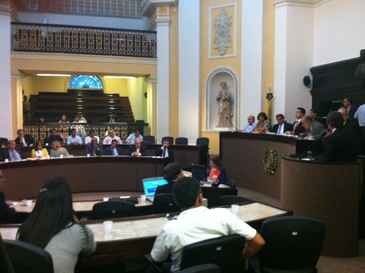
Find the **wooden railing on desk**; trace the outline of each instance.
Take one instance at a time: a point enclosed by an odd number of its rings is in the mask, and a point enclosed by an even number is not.
[[[156,32],[149,31],[129,30],[76,26],[58,25],[23,23],[12,23],[12,50],[17,51],[46,52],[100,55],[122,56],[135,57],[156,58]]]

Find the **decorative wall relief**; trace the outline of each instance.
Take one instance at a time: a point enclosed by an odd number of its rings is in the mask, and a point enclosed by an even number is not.
[[[231,70],[224,68],[220,68],[211,73],[208,79],[206,95],[206,130],[215,130],[219,131],[236,129],[238,114],[237,116],[238,105],[237,78]]]
[[[236,39],[236,4],[230,4],[228,5],[215,7],[211,7],[209,13],[209,58],[215,58],[230,57],[235,55]]]

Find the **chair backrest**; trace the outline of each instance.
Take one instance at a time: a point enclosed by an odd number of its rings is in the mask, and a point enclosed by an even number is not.
[[[175,144],[178,145],[188,145],[188,138],[186,137],[179,137],[175,139]]]
[[[161,193],[156,195],[153,201],[153,206],[155,214],[156,213],[163,213],[176,212],[180,209],[179,208],[176,203],[172,194],[166,193]]]
[[[299,217],[280,217],[263,222],[261,230],[261,234],[267,243],[259,255],[261,269],[280,270],[287,270],[292,271],[296,270],[306,272],[314,272],[318,260],[321,252],[323,241],[325,237],[325,225],[321,222],[314,219]]]
[[[153,136],[147,135],[149,136],[144,136],[143,139],[144,143],[147,144],[155,144],[156,142],[155,136]]]
[[[219,197],[219,205],[222,206],[229,206],[233,204],[242,205],[249,204],[247,203],[252,203],[252,201],[243,197],[235,195],[223,195]]]
[[[21,241],[16,241],[4,240],[4,244],[7,252],[13,265],[15,273],[21,272],[32,273],[53,273],[53,263],[50,254],[41,248],[32,245]]]
[[[232,235],[204,241],[200,242],[184,247],[182,254],[181,269],[185,269],[194,266],[204,264],[215,264],[220,267],[221,271],[229,273],[239,272],[243,271],[243,259],[242,251],[245,245],[245,239],[238,235]]]
[[[207,169],[206,167],[202,165],[192,164],[191,167],[192,177],[198,180],[199,181],[206,181],[207,179]]]
[[[176,272],[178,273],[220,273],[221,271],[219,267],[217,265],[213,264],[205,264],[196,266],[188,268],[187,268],[181,271]]]
[[[12,263],[7,252],[3,241],[0,234],[0,272],[9,273],[14,273],[14,271]]]
[[[196,144],[199,146],[209,146],[209,138],[203,137],[201,137],[197,139]]]
[[[123,217],[134,216],[136,210],[133,204],[130,202],[122,200],[109,200],[111,201],[102,202],[98,203],[93,206],[93,218],[95,219],[99,219],[118,218]]]
[[[162,143],[166,141],[168,141],[170,145],[173,145],[174,143],[174,138],[170,136],[164,136],[166,137],[162,137],[161,142]]]

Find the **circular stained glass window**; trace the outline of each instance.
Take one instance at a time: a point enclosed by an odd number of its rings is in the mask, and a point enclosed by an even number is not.
[[[69,84],[69,88],[72,89],[103,89],[103,85],[102,81],[99,76],[93,75],[73,75],[70,80]]]

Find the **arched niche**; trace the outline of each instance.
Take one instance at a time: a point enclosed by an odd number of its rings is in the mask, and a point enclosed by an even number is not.
[[[211,131],[219,131],[236,130],[238,123],[238,115],[237,113],[239,108],[238,89],[238,81],[236,76],[229,68],[219,68],[210,73],[206,84],[207,88],[205,97],[206,101],[206,130]]]

